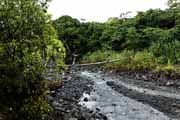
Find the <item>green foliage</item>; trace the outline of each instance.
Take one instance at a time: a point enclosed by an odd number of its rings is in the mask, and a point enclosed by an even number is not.
[[[168,60],[173,64],[177,64],[178,63],[180,58],[179,57],[179,53],[180,41],[176,40],[177,39],[173,40],[173,38],[169,38],[170,34],[168,37],[165,37],[161,38],[158,42],[154,42],[149,48],[150,52],[152,52],[157,58],[158,56],[160,61],[158,62],[162,64],[167,64]],[[167,32],[164,36],[166,35],[167,36],[168,33]]]
[[[120,61],[115,62],[106,64],[102,67],[106,70],[124,71],[132,70],[136,71],[137,70],[151,70],[157,72],[163,72],[167,74],[171,74],[173,72],[178,73],[180,72],[180,68],[178,65],[176,66],[169,63],[164,65],[158,62],[162,61],[159,59],[161,58],[156,58],[153,54],[147,51],[144,51],[135,53],[134,51],[130,51],[124,50],[124,51],[119,53],[114,51],[110,51],[110,58],[114,60],[116,59],[120,59]],[[107,51],[101,50],[102,51],[97,51],[93,53],[89,54],[83,57],[82,62],[84,63],[88,63],[94,61],[92,62],[97,62],[106,60],[105,56],[106,56]]]
[[[67,50],[68,54],[76,53],[79,51],[77,51],[80,44],[81,39],[79,39],[80,29],[80,22],[76,19],[71,18],[73,17],[67,16],[63,16],[58,19],[54,21],[53,20],[53,25],[55,29],[56,29],[58,34],[58,38],[63,41]]]
[[[127,50],[123,51],[122,53],[119,53],[115,56],[118,56],[118,59],[122,59],[120,61],[113,63],[109,64],[108,66],[108,63],[105,67],[105,69],[109,69],[121,71],[131,70],[135,70],[152,69],[154,66],[155,68],[155,61],[152,54],[149,53],[145,51],[143,52],[139,52],[135,53],[134,51],[125,51]]]
[[[124,60],[111,64],[105,66],[105,68],[124,69],[154,69],[158,66],[164,66],[168,64],[172,64],[172,66],[177,66],[180,62],[180,25],[180,17],[179,0],[169,0],[168,2],[169,8],[164,10],[158,9],[151,9],[144,12],[140,12],[133,18],[125,18],[124,14],[119,18],[109,18],[106,23],[88,22],[81,22],[69,16],[63,16],[52,22],[58,33],[59,38],[62,39],[66,46],[66,50],[69,51],[69,55],[74,53],[79,54],[79,58],[83,57],[82,58],[82,63],[90,62],[105,61],[108,52],[111,54],[110,59],[128,57],[128,60]]]
[[[179,18],[180,18],[179,0],[169,0],[168,3],[170,7],[164,10],[158,9],[151,9],[144,12],[140,12],[133,18],[110,18],[104,23],[89,22],[85,23],[84,22],[80,22],[76,19],[72,18],[69,16],[64,16],[54,21],[53,20],[54,26],[58,32],[59,38],[63,40],[70,49],[71,53],[76,53],[81,57],[89,52],[92,52],[100,50],[104,48],[106,49],[113,50],[120,52],[124,50],[132,50],[137,52],[140,51],[148,50],[158,59],[159,63],[167,64],[168,60],[173,64],[179,64],[179,58],[180,24]]]
[[[92,53],[90,52],[86,54],[88,55],[85,55],[82,59],[81,63],[90,63],[97,62],[97,61],[101,62],[106,60],[107,53],[108,52],[103,50],[99,50],[97,51]]]
[[[65,55],[66,57],[65,50],[63,43],[59,40],[58,39],[57,34],[56,36],[56,32],[52,25],[48,24],[44,26],[43,37],[45,41],[46,47],[47,48],[42,48],[42,51],[43,49],[45,53],[42,55],[44,55],[43,57],[45,58],[46,62],[45,64],[47,65],[51,57],[53,57],[55,60],[57,69],[58,69],[60,72],[65,65],[64,62]]]
[[[165,29],[169,28],[167,29],[174,27],[175,25],[175,20],[176,22],[175,15],[176,17],[176,12],[171,10],[172,9],[168,9],[164,11],[159,9],[156,9],[154,10],[151,9],[145,12],[139,12],[137,16],[136,17],[137,27],[140,28],[152,27],[157,28],[161,28]]]
[[[102,47],[101,43],[107,38],[103,38],[103,36],[101,40],[101,38],[104,26],[103,24],[94,22],[90,23],[81,23],[76,19],[73,18],[69,16],[63,16],[59,18],[53,21],[52,20],[53,25],[57,31],[59,39],[62,40],[66,48],[67,54],[67,56],[72,56],[72,54],[79,54],[80,57],[84,54],[90,51],[94,51],[101,48]]]
[[[125,47],[126,48],[131,50],[142,49],[147,46],[146,44],[147,42],[145,40],[141,39],[141,36],[134,27],[132,27],[128,29],[127,32],[126,37],[126,41],[124,45]]]
[[[171,64],[166,64],[168,65],[162,65],[155,67],[157,68],[153,70],[156,72],[162,72],[168,75],[172,73],[179,73],[180,71],[178,70],[179,68],[179,66],[175,66]]]
[[[132,58],[133,58],[135,54],[134,51],[124,50],[124,51],[120,53],[116,52],[111,52],[114,53],[110,55],[113,56],[110,58],[115,59],[120,59],[119,61],[108,64],[107,63],[104,67],[104,69],[110,70],[114,70],[121,71],[131,70],[132,66],[131,65]]]
[[[156,60],[154,56],[153,55],[153,54],[146,52],[148,51],[143,51],[141,52],[137,52],[132,60],[133,63],[135,67],[134,69],[141,69],[139,70],[148,69],[153,69],[156,65]]]
[[[121,60],[111,63],[105,64],[103,67],[104,69],[109,70],[125,71],[130,70],[152,70],[158,72],[162,71],[167,73],[168,74],[174,71],[174,72],[178,72],[178,67],[175,66],[171,64],[163,65],[162,65],[158,63],[159,58],[157,58],[151,53],[147,51],[137,52],[136,53],[133,51],[123,50],[125,51],[118,53],[120,52],[110,51],[110,52],[108,51],[110,55],[110,58],[114,60],[119,59]],[[94,62],[105,61],[106,59],[106,55],[107,51],[103,50],[99,51],[97,51],[90,54],[90,53],[84,56],[82,60],[82,63],[87,63]]]
[[[35,0],[1,0],[0,5],[0,43],[0,107],[0,112],[6,114],[8,120],[39,120],[45,118],[48,114],[51,109],[44,99],[47,91],[47,84],[45,78],[42,76],[46,69],[46,63],[50,57],[54,57],[58,65],[63,65],[63,59],[65,55],[63,46],[61,42],[57,40],[56,32],[50,24],[48,24],[49,20],[49,17],[46,12],[47,4],[48,0],[41,1]]]
[[[103,40],[101,40],[102,33],[104,29],[104,25],[100,23],[94,22],[88,24],[88,28],[87,30],[88,34],[87,38],[84,39],[87,39],[88,43],[87,41],[87,45],[88,51],[86,52],[90,51],[93,52],[91,51],[95,51],[101,49],[103,46]]]
[[[106,61],[107,59],[107,54],[111,55],[109,57],[112,59],[123,59],[117,62],[105,64],[104,67],[106,69],[117,69],[115,70],[121,69],[126,70],[124,69],[129,69],[129,66],[128,66],[131,60],[134,55],[134,52],[132,51],[126,51],[126,50],[121,53],[113,51],[102,50],[94,52],[93,53],[89,53],[82,58],[82,63],[97,62],[102,61]]]

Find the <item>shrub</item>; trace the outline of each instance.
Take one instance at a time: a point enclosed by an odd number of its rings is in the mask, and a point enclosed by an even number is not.
[[[152,54],[147,52],[148,51],[144,51],[140,52],[137,52],[134,57],[132,61],[132,63],[134,67],[134,69],[140,70],[147,69],[151,69],[155,67],[156,66],[155,62],[156,62],[155,58]]]
[[[96,51],[92,53],[90,52],[83,57],[81,61],[81,63],[87,63],[100,62],[105,61],[108,53],[106,52],[108,51],[103,50],[100,50]]]
[[[170,40],[166,41],[168,40],[164,41],[166,40],[162,41],[159,43],[153,43],[149,49],[149,50],[154,56],[158,58],[158,63],[161,64],[168,64],[169,61],[172,64],[177,64],[180,60],[180,51],[179,53],[180,46],[180,42],[176,40]]]
[[[49,17],[46,12],[45,14],[47,0],[43,1],[37,0],[1,0],[0,9],[1,10],[0,15],[1,26],[0,37],[0,101],[0,113],[6,114],[9,120],[39,120],[45,118],[48,114],[51,109],[49,105],[46,102],[44,98],[48,89],[47,86],[46,79],[42,76],[46,69],[46,64],[50,57],[54,57],[57,62],[56,66],[63,64],[64,52],[64,48],[61,42],[57,40],[56,32],[50,23],[48,25]]]
[[[119,61],[107,64],[103,67],[106,69],[115,70],[121,70],[119,71],[127,70],[131,69],[131,61],[134,56],[134,51],[124,50],[124,51],[120,53],[116,52],[115,52],[110,56],[112,56],[111,58],[112,60],[117,59],[119,59]]]
[[[161,65],[157,66],[154,70],[156,72],[163,72],[167,74],[171,74],[173,72],[178,72],[178,71],[174,65],[168,64],[166,65]]]
[[[113,51],[108,51],[108,52],[104,50],[99,50],[101,51],[92,52],[94,53],[89,53],[83,57],[81,62],[84,63],[88,63],[97,62],[106,61],[107,59],[107,54],[109,54],[110,61],[111,60],[113,60],[122,59],[116,62],[105,64],[104,67],[106,69],[115,69],[117,70],[121,68],[126,69],[131,66],[128,66],[131,60],[131,59],[134,55],[134,51],[128,51],[126,50],[121,53]]]
[[[118,61],[106,64],[102,64],[104,65],[102,67],[107,70],[125,71],[130,70],[151,70],[156,72],[160,72],[160,71],[164,72],[168,74],[172,72],[178,72],[180,71],[180,67],[172,65],[169,60],[168,64],[164,64],[166,63],[162,60],[167,58],[161,57],[163,56],[157,58],[150,52],[149,52],[146,50],[139,52],[137,52],[125,50],[121,52],[121,53],[113,51],[109,51],[110,55],[110,60],[112,60],[121,59]],[[82,62],[84,63],[95,62],[104,61],[106,60],[106,56],[105,58],[107,52],[100,50],[102,51],[98,51],[91,53],[89,53],[83,57]]]

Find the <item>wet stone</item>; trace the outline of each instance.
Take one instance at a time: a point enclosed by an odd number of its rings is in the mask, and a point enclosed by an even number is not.
[[[88,100],[87,96],[86,98],[85,96],[84,101],[87,102]]]
[[[93,89],[92,84],[93,86],[93,81],[79,77],[75,75],[76,76],[71,77],[71,79],[70,80],[63,83],[63,85],[62,85],[56,89],[50,92],[50,96],[47,96],[49,100],[53,101],[52,102],[51,105],[54,110],[50,115],[50,119],[48,120],[103,120],[104,115],[98,115],[101,113],[94,112],[80,105],[79,104],[79,100],[83,94],[84,93],[90,94]],[[83,99],[88,102],[88,98]]]

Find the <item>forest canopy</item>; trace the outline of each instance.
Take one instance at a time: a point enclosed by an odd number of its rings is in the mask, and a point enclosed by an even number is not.
[[[137,52],[146,50],[151,53],[157,58],[160,59],[161,63],[168,64],[166,63],[178,64],[180,60],[180,39],[179,35],[180,31],[180,11],[179,2],[174,0],[168,2],[169,8],[164,10],[158,9],[151,9],[144,12],[140,12],[133,18],[128,18],[120,17],[110,18],[107,22],[103,23],[93,22],[82,22],[70,16],[63,16],[53,21],[53,25],[57,31],[59,39],[61,39],[66,46],[65,46],[68,52],[67,54],[70,55],[74,54],[78,54],[80,58],[84,55],[90,52],[95,52],[95,51],[104,49],[109,50],[113,50],[119,52],[123,52],[124,50],[128,50]]]

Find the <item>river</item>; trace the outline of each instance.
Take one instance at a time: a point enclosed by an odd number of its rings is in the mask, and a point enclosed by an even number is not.
[[[93,91],[89,94],[84,93],[79,103],[80,104],[94,111],[99,111],[107,116],[109,120],[176,120],[178,119],[173,119],[169,117],[165,114],[147,104],[145,104],[129,97],[125,96],[122,94],[116,91],[106,84],[107,80],[111,81],[111,79],[107,78],[106,79],[99,73],[92,73],[85,71],[78,74],[83,78],[89,79],[93,81],[94,81]],[[146,89],[147,94],[159,95],[166,95],[167,94],[164,92],[155,92],[151,90],[147,91],[149,90]],[[144,89],[128,85],[124,83],[122,84],[126,87],[131,87],[140,92],[144,91]],[[171,93],[167,93],[170,97],[174,97]],[[179,97],[179,95],[175,95],[175,97]],[[118,83],[121,84],[123,83]]]

